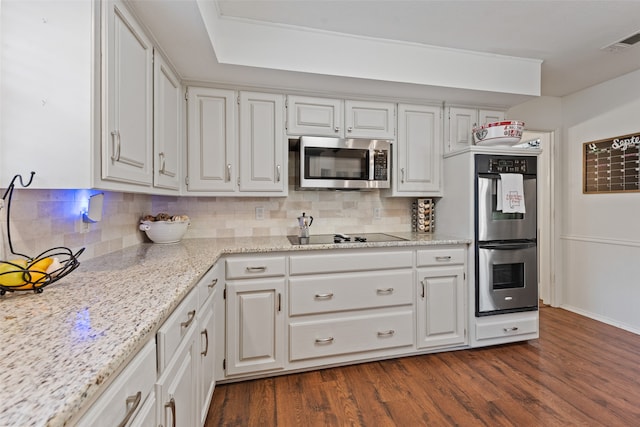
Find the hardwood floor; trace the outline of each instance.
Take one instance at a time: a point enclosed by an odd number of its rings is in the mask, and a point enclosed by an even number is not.
[[[640,336],[607,325],[561,309],[544,307],[540,311],[541,339],[532,341],[485,348],[402,358],[217,386],[205,427],[224,426],[571,426],[640,426]]]

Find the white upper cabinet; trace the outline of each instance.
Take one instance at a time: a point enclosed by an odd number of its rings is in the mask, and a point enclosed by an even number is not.
[[[395,103],[378,102],[352,101],[347,100],[345,103],[345,137],[362,138],[395,139]]]
[[[391,139],[395,138],[395,104],[384,102],[356,101],[289,95],[287,99],[287,134],[294,136],[299,135],[345,137],[350,138],[368,138]]]
[[[397,140],[393,145],[393,173],[391,196],[417,197],[422,196],[438,196],[442,195],[441,180],[441,166],[442,162],[441,139],[442,108],[437,106],[398,104],[398,133]]]
[[[181,113],[182,97],[182,91],[180,82],[162,56],[156,51],[154,55],[154,159],[154,186],[178,191],[180,187],[180,161],[182,129],[182,117]]]
[[[334,136],[338,137],[343,135],[343,104],[342,100],[301,96],[293,96],[291,95],[287,97],[287,134],[292,135],[327,136]]]
[[[253,92],[237,92],[229,90],[195,87],[188,87],[188,122],[187,163],[188,167],[187,192],[200,195],[269,196],[285,196],[288,190],[287,179],[287,168],[288,144],[284,132],[284,95]]]
[[[152,150],[153,146],[153,46],[140,26],[120,0],[103,2],[103,71],[103,92],[102,179],[151,186],[153,178]]]
[[[463,149],[473,145],[473,139],[472,130],[475,125],[481,125],[487,123],[504,120],[505,115],[503,111],[465,107],[457,107],[451,106],[446,108],[446,115],[445,136],[444,140],[445,148],[445,152],[451,152]]]
[[[287,193],[287,166],[288,142],[284,133],[284,95],[253,92],[240,92],[239,98],[240,112],[239,118],[240,180],[239,187],[240,191],[272,192]]]
[[[236,100],[234,91],[208,88],[188,87],[187,114],[188,119],[187,152],[187,191],[224,192],[235,192],[237,171],[236,152]]]

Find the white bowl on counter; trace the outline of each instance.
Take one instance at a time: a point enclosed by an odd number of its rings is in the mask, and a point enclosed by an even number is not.
[[[487,123],[481,126],[473,128],[473,136],[475,144],[481,146],[512,146],[520,142],[524,129],[524,122],[512,120],[508,120],[504,121]]]
[[[183,237],[186,232],[189,225],[190,225],[190,221],[141,221],[139,228],[144,231],[149,239],[155,243],[166,244],[179,242]]]

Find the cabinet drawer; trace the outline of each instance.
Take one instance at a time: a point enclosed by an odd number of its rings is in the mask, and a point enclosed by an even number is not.
[[[129,419],[137,415],[152,389],[156,379],[156,352],[155,341],[151,340],[134,358],[98,399],[80,421],[78,426],[96,427],[103,426],[113,426],[124,420],[130,414]]]
[[[157,333],[158,373],[162,373],[164,369],[170,361],[181,342],[188,332],[195,327],[198,301],[198,296],[197,292],[192,291],[187,296],[180,304],[162,326]]]
[[[292,277],[289,282],[289,312],[291,316],[297,315],[321,313],[407,304],[411,304],[413,294],[412,290],[413,274],[411,270],[370,273],[349,273],[337,275],[328,275],[305,277]]]
[[[536,315],[522,319],[491,321],[484,323],[480,323],[481,319],[476,325],[476,338],[479,340],[497,338],[505,338],[513,336],[531,334],[538,332],[538,324],[537,311]]]
[[[464,263],[465,255],[465,249],[461,247],[459,248],[438,248],[422,250],[417,251],[417,266],[434,266],[439,265],[462,264]]]
[[[356,316],[325,321],[303,322],[290,324],[290,360],[292,361],[388,348],[413,345],[414,329],[413,314],[411,310],[404,310],[393,313]]]
[[[290,274],[304,274],[375,270],[412,267],[412,251],[400,251],[398,252],[371,252],[328,254],[306,255],[290,256]]]
[[[285,259],[282,255],[273,257],[266,256],[264,257],[238,258],[226,259],[226,279],[242,279],[258,277],[267,277],[284,276],[286,272]]]
[[[222,268],[220,263],[217,263],[202,277],[197,286],[198,300],[198,307],[202,308],[202,306],[213,293],[215,289],[217,284],[222,285],[221,280],[221,272]]]

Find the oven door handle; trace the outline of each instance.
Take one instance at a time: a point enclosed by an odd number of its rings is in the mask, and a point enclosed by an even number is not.
[[[477,248],[481,249],[510,250],[525,249],[537,246],[535,242],[518,242],[516,243],[491,243],[479,244]]]

